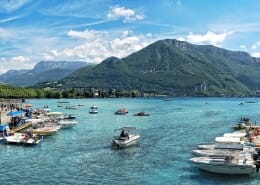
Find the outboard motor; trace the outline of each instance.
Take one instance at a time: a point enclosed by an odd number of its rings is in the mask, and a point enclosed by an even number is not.
[[[255,162],[256,168],[256,172],[259,172],[260,164],[260,162],[258,161]]]

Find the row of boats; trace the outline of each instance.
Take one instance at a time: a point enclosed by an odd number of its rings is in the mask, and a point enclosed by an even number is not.
[[[201,144],[197,145],[197,149],[192,150],[193,155],[197,156],[190,159],[193,164],[200,169],[210,172],[214,173],[227,174],[253,174],[259,172],[260,164],[260,128],[252,127],[246,127],[246,129],[239,130],[232,133],[224,133],[223,136],[216,137],[214,143],[205,144]],[[247,122],[250,120],[246,120]]]
[[[43,108],[45,109],[35,111],[29,110],[33,112],[30,118],[25,116],[26,112],[21,110],[17,111],[12,111],[7,114],[11,118],[10,123],[4,124],[0,124],[0,141],[4,141],[4,143],[9,144],[32,145],[36,145],[42,142],[44,136],[50,136],[58,132],[60,129],[71,128],[78,124],[76,117],[70,114],[67,115],[61,112],[53,112],[48,108]],[[111,145],[115,148],[124,148],[132,146],[138,143],[140,136],[137,132],[136,127],[121,127],[123,128],[115,129],[117,135],[113,137],[111,141]],[[94,105],[90,107],[90,111],[97,111],[98,107]]]
[[[0,126],[0,141],[3,141],[8,144],[38,145],[42,141],[44,136],[49,136],[57,133],[60,129],[71,128],[78,124],[75,116],[71,115],[67,115],[61,112],[50,112],[50,109],[45,109],[41,110],[35,111],[32,117],[26,117],[25,114],[26,112],[20,110],[18,111],[12,111],[7,114],[11,118],[10,123],[2,124]]]

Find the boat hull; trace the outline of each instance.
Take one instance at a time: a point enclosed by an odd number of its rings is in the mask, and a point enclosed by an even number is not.
[[[238,174],[252,174],[257,171],[256,170],[255,167],[251,166],[236,166],[238,165],[230,166],[232,165],[227,166],[219,164],[220,165],[216,165],[201,163],[195,163],[195,167],[196,166],[200,169],[206,171],[214,173],[223,174],[235,175]]]
[[[112,140],[112,146],[116,147],[117,148],[126,148],[137,144],[140,136],[139,135],[135,135],[137,136],[134,136],[131,138],[127,140],[116,139]]]

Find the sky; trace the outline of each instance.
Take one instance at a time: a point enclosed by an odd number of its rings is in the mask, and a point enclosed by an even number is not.
[[[111,56],[122,58],[145,47],[153,42],[164,39],[175,39],[189,42],[195,44],[210,44],[219,47],[235,51],[244,51],[255,57],[260,57],[260,0],[219,0],[215,1],[209,0],[0,0],[0,74],[12,69],[32,69],[37,62],[45,60],[57,61],[61,60],[74,61],[84,61],[97,64]]]

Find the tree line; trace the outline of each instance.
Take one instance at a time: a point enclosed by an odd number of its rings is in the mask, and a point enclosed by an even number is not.
[[[0,97],[3,98],[89,98],[98,97],[102,98],[111,97],[133,97],[140,96],[140,92],[136,90],[118,90],[112,89],[104,90],[100,90],[86,89],[88,88],[78,90],[72,89],[61,90],[55,89],[46,89],[48,90],[40,89],[27,88],[17,87],[13,87],[4,85],[0,85]]]

